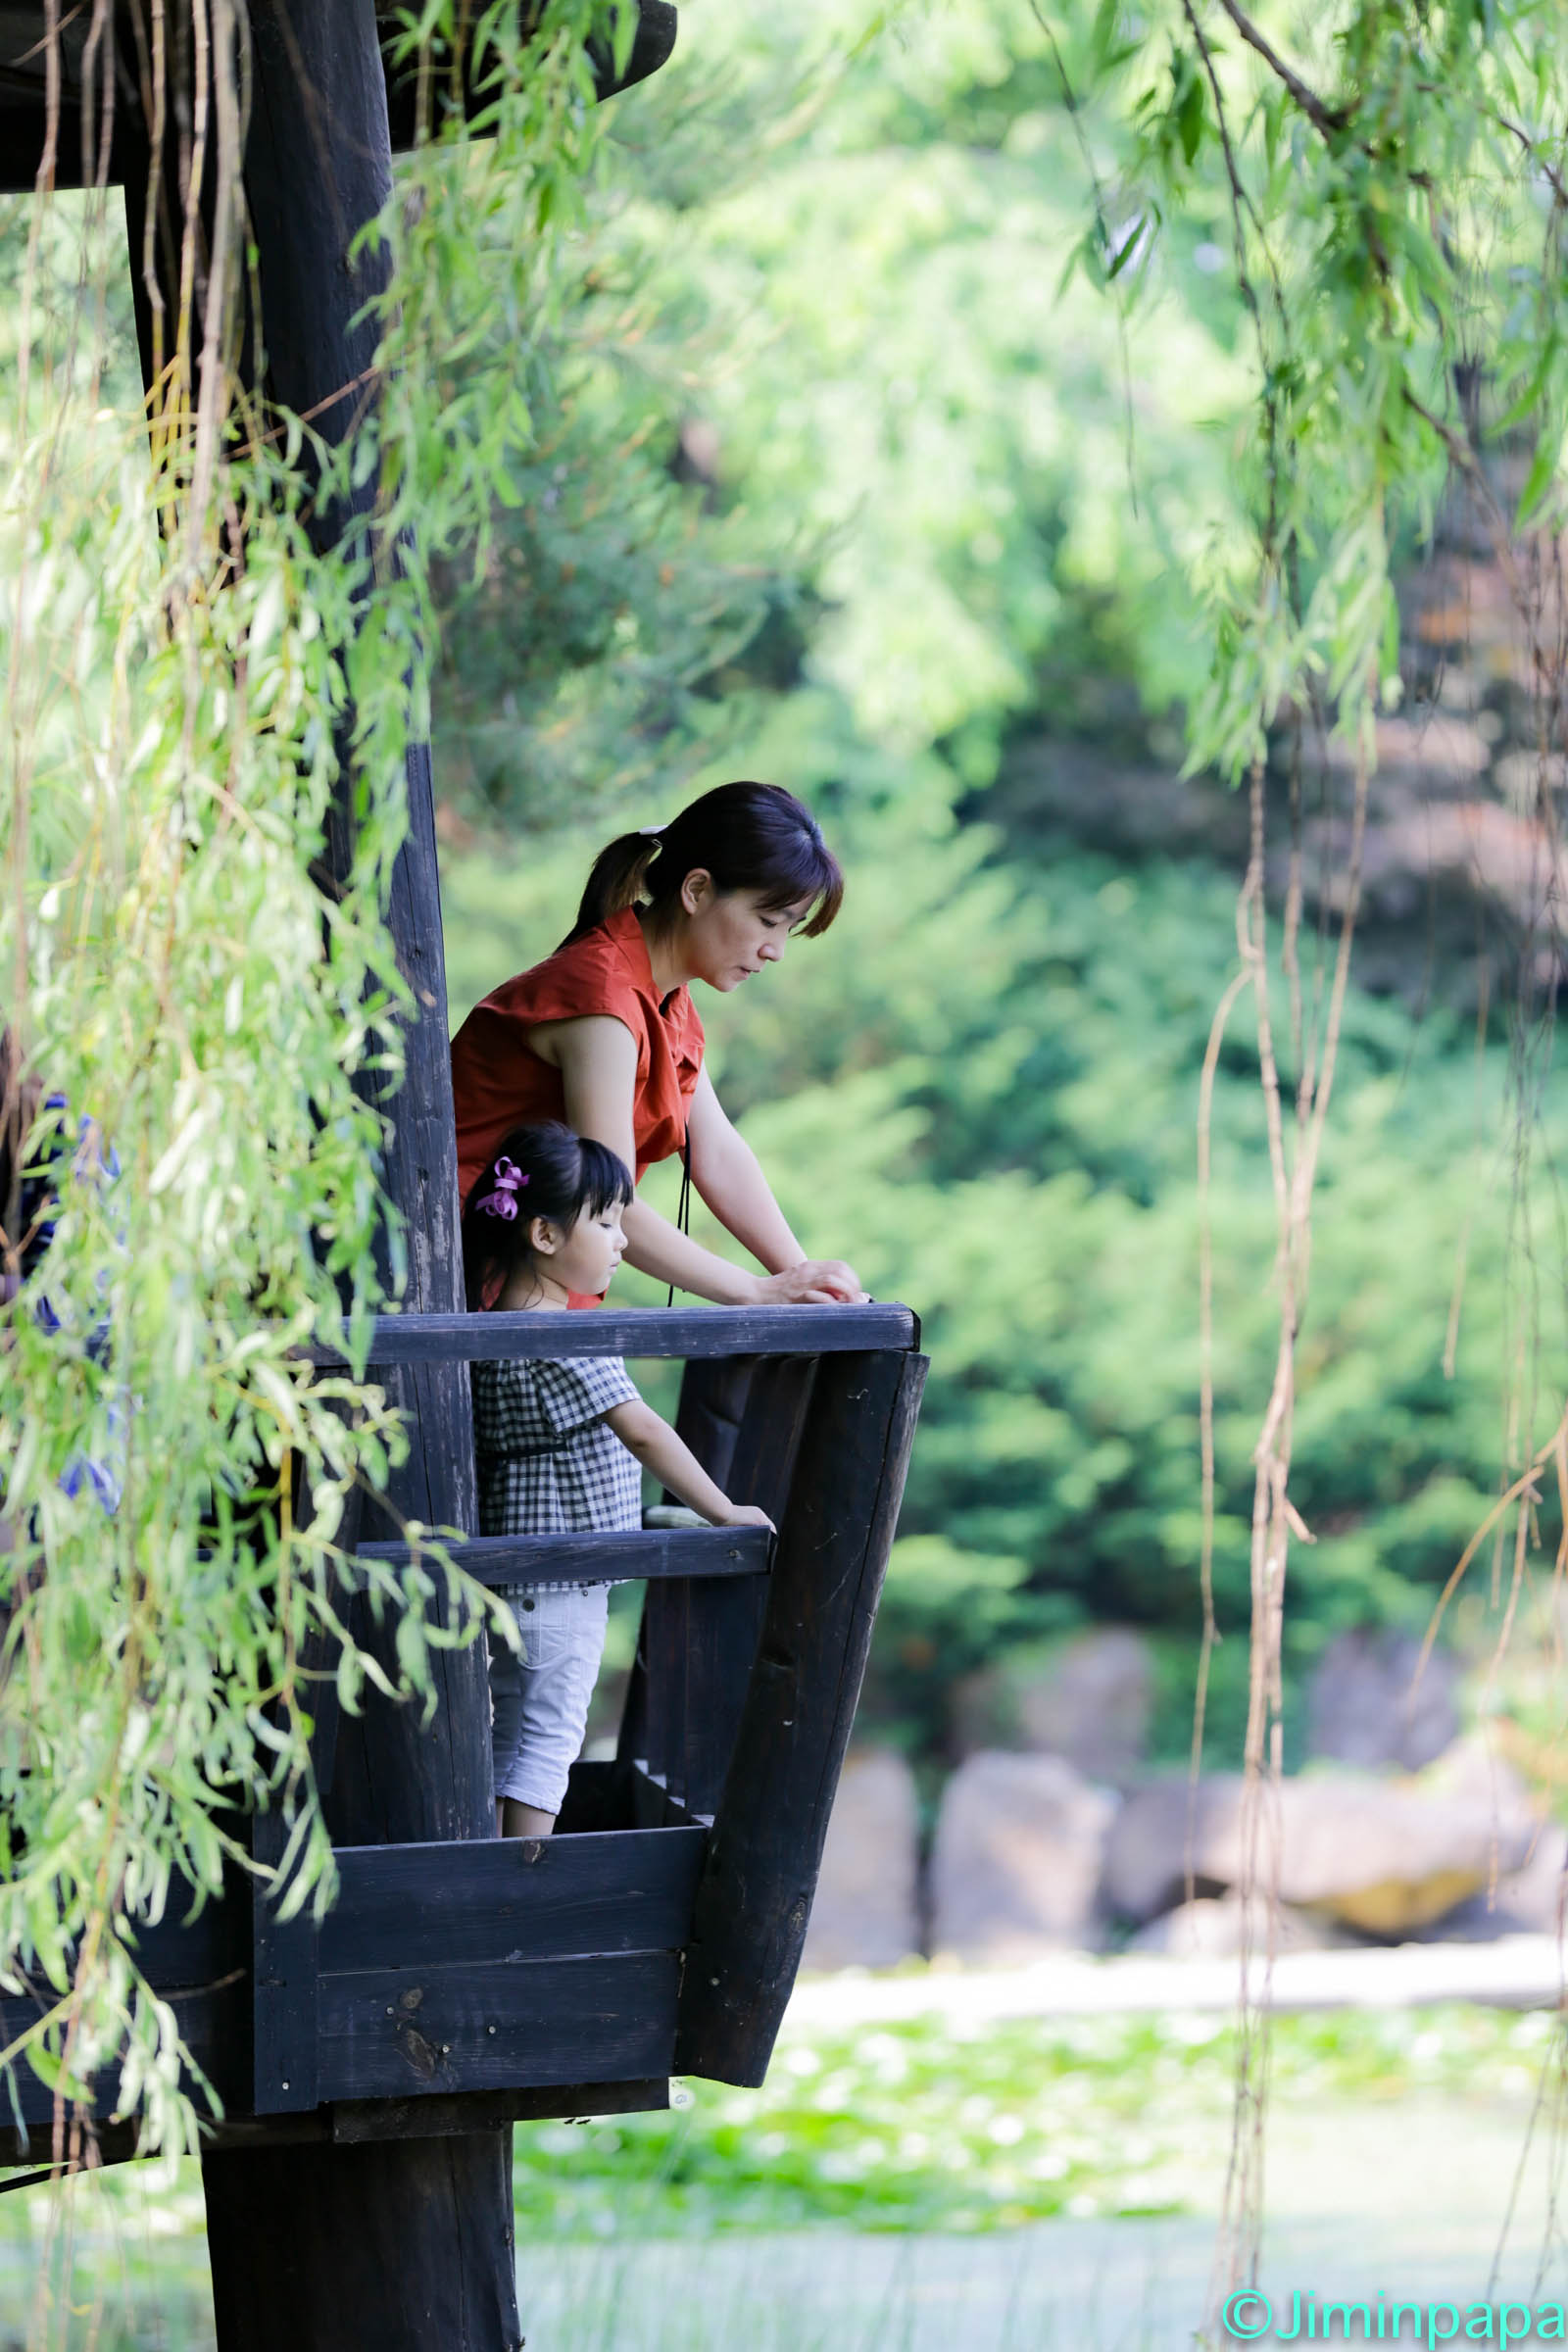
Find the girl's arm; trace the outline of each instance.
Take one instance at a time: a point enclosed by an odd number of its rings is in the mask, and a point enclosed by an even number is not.
[[[692,1508],[715,1525],[772,1527],[772,1522],[759,1507],[733,1504],[703,1468],[673,1428],[641,1399],[616,1406],[606,1415],[610,1427],[642,1465]]]
[[[720,1304],[834,1303],[863,1296],[852,1269],[840,1263],[807,1261],[771,1197],[756,1159],[727,1121],[705,1072],[700,1079],[690,1124],[694,1183],[716,1216],[770,1268],[765,1276],[736,1266],[683,1235],[652,1206],[636,1199],[623,1213],[627,1261],[655,1279]],[[624,1024],[611,1016],[594,1015],[541,1026],[532,1033],[532,1048],[562,1070],[565,1118],[574,1131],[604,1143],[635,1169],[632,1110],[636,1081],[636,1041]],[[753,1171],[752,1183],[718,1174],[716,1198],[701,1170],[712,1165],[698,1130],[710,1134],[714,1116]],[[727,1200],[745,1226],[732,1223],[722,1202]]]

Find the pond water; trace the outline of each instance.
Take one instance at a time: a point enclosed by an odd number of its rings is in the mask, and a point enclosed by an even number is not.
[[[1077,2102],[1080,2124],[1103,2142],[1095,2187],[1050,2219],[1028,2219],[1004,2204],[977,2227],[972,2161],[956,2169],[952,2209],[928,2202],[922,2226],[889,2226],[900,2205],[886,2180],[847,2198],[829,2129],[823,2162],[841,2207],[806,2227],[779,2227],[803,2196],[798,2170],[769,2199],[758,2191],[759,2153],[781,2143],[780,2164],[797,2164],[819,2106],[734,2123],[727,2093],[715,2098],[708,2141],[669,2139],[696,2185],[634,2180],[638,2145],[578,2138],[577,2190],[544,2220],[519,2147],[519,2296],[530,2352],[1187,2352],[1203,2314],[1229,2145],[1225,2069],[1218,2049],[1197,2073],[1169,2074],[1192,2033],[1171,2020],[1169,2034],[1144,2046],[1145,2088],[1117,2106],[1098,2092]],[[1282,2031],[1270,2131],[1261,2285],[1288,2326],[1294,2293],[1338,2302],[1388,2303],[1568,2300],[1568,2259],[1555,2222],[1564,2145],[1543,2099],[1558,2079],[1550,2028],[1457,2012]],[[65,2193],[45,2186],[0,2200],[0,2352],[47,2344],[76,2352],[214,2352],[199,2178],[188,2165],[164,2182],[147,2167],[123,2167]],[[999,2166],[1030,2143],[975,2107],[989,2044],[975,2044],[963,2064],[948,2049],[954,2135],[993,2132]],[[772,2095],[821,2098],[821,2076],[795,2067]],[[714,2194],[717,2160],[733,2145],[737,2191]],[[1084,2090],[1112,2048],[1080,2050]],[[1059,2076],[1047,2069],[1020,2100],[1045,2098]],[[888,2053],[864,2043],[867,2072],[887,2073]],[[941,2136],[940,2118],[926,2092],[925,2128]],[[870,2092],[852,2082],[844,2094],[852,2108]]]

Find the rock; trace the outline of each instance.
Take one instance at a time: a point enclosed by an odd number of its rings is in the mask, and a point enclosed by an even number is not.
[[[1525,1933],[1558,1935],[1568,1854],[1568,1835],[1561,1826],[1540,1817],[1522,1777],[1479,1736],[1462,1738],[1419,1778],[1422,1790],[1437,1796],[1463,1799],[1494,1808],[1497,1819],[1531,1831],[1531,1841],[1521,1868],[1506,1872],[1499,1867],[1495,1886],[1487,1885],[1432,1927],[1413,1931],[1413,1940],[1489,1941],[1502,1936]]]
[[[1118,1806],[1114,1793],[1093,1786],[1061,1757],[983,1751],[968,1758],[949,1779],[938,1819],[930,1876],[933,1949],[972,1959],[1012,1960],[1046,1950],[1090,1945],[1100,1941],[1097,1901],[1106,1838]]]
[[[1190,1837],[1196,1893],[1213,1895],[1224,1891],[1226,1881],[1199,1864],[1208,1862],[1212,1846],[1234,1821],[1240,1783],[1231,1776],[1204,1778],[1193,1791],[1186,1775],[1165,1775],[1145,1783],[1126,1797],[1107,1839],[1102,1898],[1112,1914],[1137,1923],[1146,1923],[1177,1906],[1185,1897]]]
[[[1422,1645],[1416,1637],[1369,1627],[1337,1635],[1328,1644],[1309,1681],[1306,1698],[1308,1755],[1366,1767],[1391,1766],[1414,1772],[1446,1750],[1459,1733],[1457,1694],[1462,1668],[1452,1653],[1435,1648],[1417,1685],[1414,1680]]]
[[[1242,1952],[1246,1909],[1240,1895],[1234,1893],[1218,1898],[1194,1898],[1150,1923],[1129,1939],[1129,1950],[1164,1954],[1171,1957],[1231,1958]],[[1360,1937],[1310,1912],[1283,1904],[1279,1907],[1274,1945],[1276,1953],[1319,1950],[1360,1944]],[[1252,1905],[1250,1949],[1259,1956],[1268,1949],[1268,1926],[1265,1903]]]
[[[1364,1776],[1313,1775],[1285,1781],[1276,1806],[1265,1800],[1257,1862],[1258,1877],[1266,1882],[1277,1836],[1281,1899],[1317,1910],[1370,1935],[1393,1938],[1435,1922],[1489,1886],[1494,1870],[1503,1877],[1526,1868],[1537,1842],[1536,1819],[1512,1801],[1501,1804],[1468,1787],[1453,1790]],[[1111,1911],[1145,1922],[1184,1899],[1190,1790],[1185,1775],[1145,1785],[1123,1804],[1107,1842],[1103,1897]],[[1195,1892],[1208,1895],[1239,1886],[1243,1877],[1242,1779],[1223,1775],[1200,1783],[1193,1808],[1191,1836]]]
[[[903,1757],[889,1750],[854,1750],[846,1760],[832,1810],[804,1955],[808,1968],[891,1965],[921,1948],[918,1897],[918,1807],[912,1772]]]
[[[1005,1748],[1062,1756],[1089,1779],[1118,1784],[1133,1778],[1145,1755],[1154,1693],[1154,1667],[1150,1645],[1132,1629],[1104,1626],[1056,1643],[1021,1647],[1000,1663],[964,1678],[954,1691],[951,1719],[953,1751],[961,1758],[985,1748]]]

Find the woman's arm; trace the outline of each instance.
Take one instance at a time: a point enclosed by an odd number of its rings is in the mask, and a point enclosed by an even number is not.
[[[671,1492],[714,1525],[773,1526],[769,1518],[757,1506],[733,1504],[721,1491],[669,1424],[641,1399],[616,1406],[605,1416],[611,1428],[639,1461]]]
[[[575,1132],[605,1143],[634,1170],[636,1162],[632,1110],[636,1081],[637,1043],[628,1029],[614,1017],[593,1015],[535,1029],[531,1043],[562,1071],[565,1118]],[[653,1278],[717,1303],[739,1305],[760,1302],[760,1277],[735,1266],[689,1239],[647,1203],[634,1199],[623,1213],[627,1261]]]
[[[754,1152],[724,1113],[706,1068],[701,1072],[689,1116],[692,1180],[699,1194],[723,1226],[768,1269],[769,1274],[790,1284],[789,1298],[816,1301],[857,1300],[864,1296],[853,1268],[843,1261],[810,1261],[786,1222]]]
[[[736,1266],[693,1241],[648,1204],[635,1200],[623,1214],[627,1261],[653,1278],[720,1304],[836,1303],[862,1296],[853,1269],[836,1261],[807,1261],[777,1208],[754,1156],[728,1123],[704,1072],[691,1116],[693,1175],[703,1198],[727,1226],[730,1220],[698,1172],[704,1096],[755,1172],[755,1185],[776,1223],[773,1238],[783,1242],[788,1253],[763,1276]],[[632,1111],[636,1082],[636,1041],[623,1023],[611,1016],[594,1015],[540,1026],[531,1034],[531,1048],[562,1070],[565,1118],[574,1131],[604,1143],[636,1168]],[[751,1232],[729,1226],[746,1246],[758,1249]],[[752,1223],[744,1202],[736,1212]]]

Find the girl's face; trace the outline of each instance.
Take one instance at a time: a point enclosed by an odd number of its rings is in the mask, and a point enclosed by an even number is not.
[[[534,1219],[530,1236],[533,1267],[544,1288],[560,1290],[563,1303],[568,1291],[583,1296],[599,1296],[607,1289],[621,1260],[625,1246],[622,1204],[615,1204],[595,1215],[585,1211],[568,1230],[547,1218]]]
[[[780,909],[766,906],[759,892],[744,890],[718,892],[705,869],[693,869],[682,886],[682,906],[688,920],[680,947],[681,958],[691,975],[723,994],[731,991],[749,976],[781,959],[793,928],[808,913],[809,901]]]

